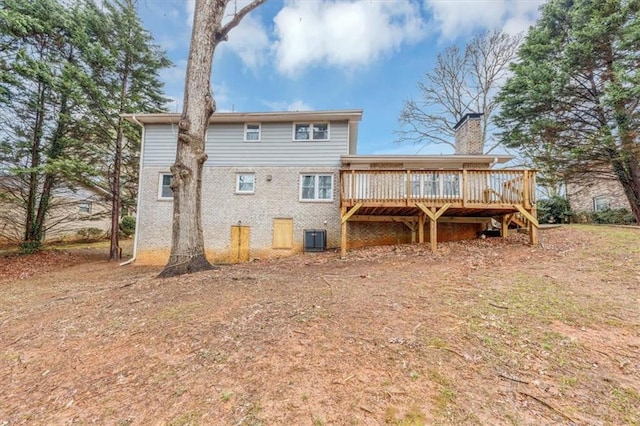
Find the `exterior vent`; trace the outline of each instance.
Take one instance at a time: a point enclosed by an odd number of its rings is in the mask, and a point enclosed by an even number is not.
[[[304,230],[304,252],[320,252],[326,250],[326,230],[321,230],[314,229],[310,230]]]

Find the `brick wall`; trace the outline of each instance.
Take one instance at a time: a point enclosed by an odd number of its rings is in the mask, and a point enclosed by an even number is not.
[[[580,184],[570,183],[567,184],[567,197],[571,207],[574,212],[594,212],[594,197],[602,197],[608,201],[610,209],[619,209],[624,208],[630,211],[630,206],[623,189],[621,185],[617,180],[600,178],[587,181]]]
[[[338,248],[340,243],[339,178],[338,168],[250,167],[208,167],[203,170],[202,219],[205,244],[209,261],[221,263],[231,261],[231,226],[241,225],[250,227],[250,241],[249,245],[250,259],[285,256],[303,250],[303,229],[327,229],[327,248]],[[172,200],[158,200],[159,173],[169,173],[168,168],[148,167],[143,172],[143,188],[141,192],[141,211],[139,215],[139,226],[137,259],[140,264],[163,264],[168,260],[171,235],[171,227],[173,204]],[[334,175],[333,202],[299,202],[300,173],[329,173]],[[277,218],[293,218],[293,249],[272,249],[273,235],[273,221]],[[236,173],[255,173],[255,192],[251,194],[236,194]]]

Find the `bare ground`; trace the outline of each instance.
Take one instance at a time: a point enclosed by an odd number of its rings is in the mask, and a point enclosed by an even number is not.
[[[541,231],[541,247],[528,247],[525,236],[441,244],[436,255],[419,245],[388,246],[352,251],[346,261],[333,252],[301,255],[281,260],[226,266],[221,270],[162,280],[154,278],[160,268],[121,266],[101,260],[106,253],[86,250],[59,251],[31,258],[0,258],[0,425],[29,424],[105,424],[336,425],[509,424],[520,425],[569,424],[619,425],[640,423],[640,230],[632,228],[566,227]]]

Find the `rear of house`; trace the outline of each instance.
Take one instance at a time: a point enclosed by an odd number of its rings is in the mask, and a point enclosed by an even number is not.
[[[364,156],[356,154],[358,126],[362,116],[362,110],[250,113],[217,113],[212,116],[206,139],[207,160],[204,166],[202,188],[202,220],[207,258],[214,263],[240,262],[255,259],[284,256],[305,250],[310,251],[341,247],[343,256],[347,249],[360,246],[429,241],[434,251],[438,241],[474,238],[496,218],[502,223],[502,231],[519,218],[531,227],[532,243],[535,239],[535,174],[530,170],[492,171],[490,167],[510,160],[509,156],[486,156],[481,154],[479,114],[469,114],[456,125],[456,154],[445,156]],[[175,160],[179,114],[148,114],[125,116],[143,127],[143,141],[135,250],[138,264],[164,264],[169,259],[173,210],[170,167]]]
[[[202,189],[202,220],[207,258],[214,263],[238,262],[252,259],[285,256],[303,250],[306,241],[308,248],[338,247],[340,243],[340,211],[339,174],[341,156],[355,153],[358,124],[362,116],[362,110],[250,113],[218,113],[213,116],[206,137],[206,151],[208,158],[204,165]],[[163,264],[168,260],[171,240],[172,200],[170,167],[175,160],[179,114],[152,114],[126,117],[142,125],[144,130],[141,166],[136,253],[137,262],[144,264]]]

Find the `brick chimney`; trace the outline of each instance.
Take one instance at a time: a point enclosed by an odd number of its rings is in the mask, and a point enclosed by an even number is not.
[[[483,149],[482,136],[481,119],[482,113],[466,113],[454,127],[455,135],[455,154],[468,155],[483,155]]]

